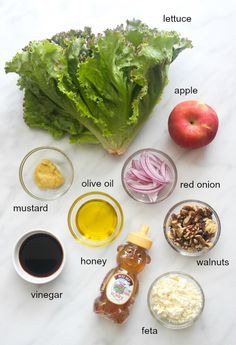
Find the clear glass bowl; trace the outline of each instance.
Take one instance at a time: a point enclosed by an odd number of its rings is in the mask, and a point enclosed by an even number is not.
[[[146,148],[137,151],[134,153],[126,160],[122,169],[121,176],[123,187],[129,196],[135,200],[143,203],[152,204],[160,202],[167,198],[173,191],[176,185],[177,181],[177,170],[175,165],[172,159],[168,155],[161,151],[151,148]],[[162,189],[159,193],[155,200],[151,199],[147,194],[140,192],[133,191],[129,186],[126,181],[125,177],[127,173],[130,169],[134,159],[139,159],[142,152],[154,153],[159,158],[166,163],[169,168],[169,173],[171,178],[171,182]]]
[[[31,196],[36,199],[43,200],[47,201],[56,199],[66,193],[69,189],[73,181],[74,175],[74,171],[73,166],[70,160],[64,152],[56,148],[44,146],[36,148],[29,152],[23,159],[20,165],[19,172],[19,176],[21,184],[24,190]],[[34,173],[36,166],[44,159],[50,160],[60,171],[64,178],[64,182],[61,186],[57,188],[52,188],[42,189],[38,187],[34,179]]]
[[[220,219],[219,218],[216,212],[211,206],[204,202],[197,200],[193,200],[189,199],[191,200],[185,200],[178,203],[173,206],[168,212],[164,220],[163,228],[164,230],[164,234],[167,241],[172,248],[182,255],[187,256],[199,256],[205,253],[206,253],[214,247],[218,241],[220,235],[221,229]],[[169,226],[172,214],[179,214],[180,210],[185,206],[188,206],[186,205],[194,206],[205,207],[209,208],[212,212],[212,220],[214,220],[216,225],[216,231],[214,236],[211,240],[211,247],[204,247],[201,250],[189,251],[185,249],[180,246],[178,246],[169,238],[170,226]]]
[[[81,243],[88,246],[93,247],[97,247],[104,246],[114,241],[121,231],[123,226],[124,218],[122,209],[119,203],[114,198],[107,194],[102,192],[90,192],[80,196],[74,201],[69,210],[68,217],[68,223],[69,229],[74,238]],[[87,237],[79,231],[78,226],[76,221],[78,213],[84,205],[91,201],[102,201],[106,202],[109,207],[112,207],[116,215],[117,219],[116,224],[112,232],[106,238],[100,239],[95,240]],[[103,221],[104,214],[98,212],[95,216],[98,223]],[[90,231],[96,234],[96,230],[94,227],[94,231],[91,227]],[[95,217],[92,214],[91,217]]]
[[[188,274],[174,271],[172,272],[168,272],[157,277],[151,285],[148,292],[147,302],[148,304],[149,310],[152,315],[159,323],[168,328],[173,329],[181,329],[186,328],[190,326],[199,318],[203,311],[205,303],[205,299],[203,291],[199,283],[191,276]],[[181,323],[173,322],[157,314],[153,307],[152,298],[154,291],[154,287],[159,280],[167,278],[171,276],[171,275],[178,276],[187,280],[187,282],[191,282],[198,290],[201,296],[201,305],[198,312],[197,313],[194,317]]]

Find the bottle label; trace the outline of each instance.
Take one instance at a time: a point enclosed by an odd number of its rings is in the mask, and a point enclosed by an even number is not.
[[[129,276],[125,274],[121,274],[120,273],[113,275],[109,282],[108,282],[106,290],[106,295],[109,301],[115,304],[120,305],[127,303],[130,298],[131,298],[134,286],[134,284],[133,279]]]

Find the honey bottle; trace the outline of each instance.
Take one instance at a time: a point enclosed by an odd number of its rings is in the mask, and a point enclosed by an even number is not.
[[[116,323],[121,324],[128,318],[130,306],[134,303],[138,290],[139,282],[138,284],[137,274],[143,270],[146,264],[150,263],[151,259],[147,252],[147,250],[151,248],[152,242],[151,240],[147,235],[149,228],[147,225],[143,225],[139,232],[132,232],[128,234],[127,242],[117,247],[117,266],[107,273],[100,287],[100,296],[97,297],[94,303],[94,312]]]

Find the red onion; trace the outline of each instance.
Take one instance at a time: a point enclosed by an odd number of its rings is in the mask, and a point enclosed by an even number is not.
[[[168,185],[172,182],[171,174],[171,170],[168,164],[164,161],[159,158],[157,154],[153,153],[154,152],[143,151],[140,155],[138,159],[134,159],[131,161],[131,165],[124,177],[125,182],[128,188],[132,191],[139,193],[146,194],[149,198],[151,202],[155,202],[157,199],[160,192]]]

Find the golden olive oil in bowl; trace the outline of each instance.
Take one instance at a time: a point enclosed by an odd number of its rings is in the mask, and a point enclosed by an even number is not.
[[[90,240],[97,241],[101,241],[105,240],[111,236],[117,226],[117,221],[118,217],[116,212],[112,205],[106,201],[101,199],[95,199],[88,201],[80,207],[76,215],[76,223],[78,230],[81,234],[81,235]]]
[[[120,204],[112,197],[106,193],[98,192],[91,192],[82,195],[75,200],[70,209],[68,215],[68,223],[70,231],[76,240],[83,244],[94,247],[103,246],[113,241],[117,237],[121,230],[123,225],[123,213]]]

